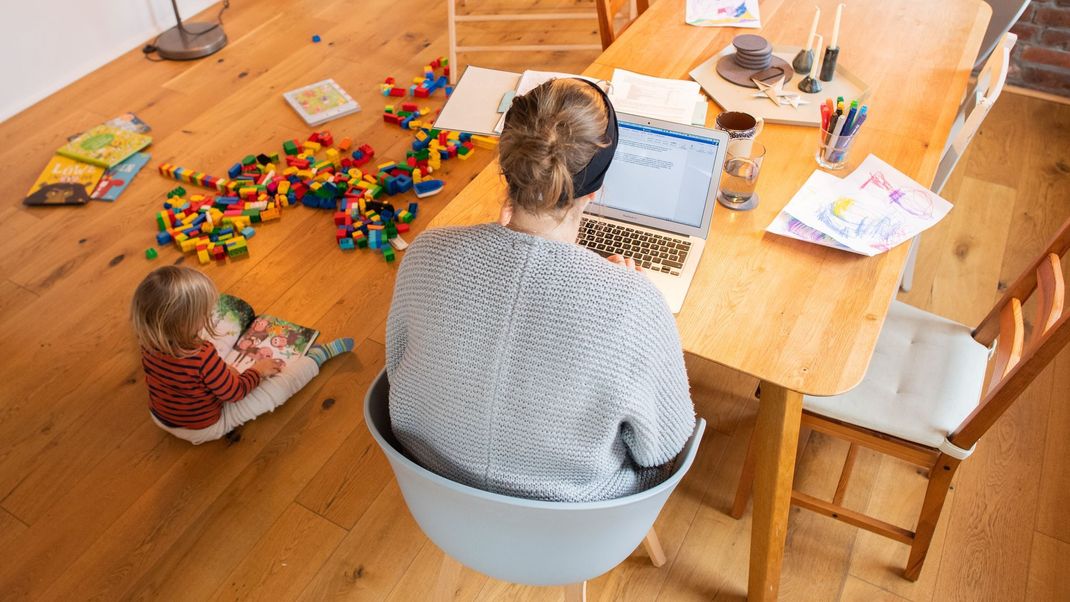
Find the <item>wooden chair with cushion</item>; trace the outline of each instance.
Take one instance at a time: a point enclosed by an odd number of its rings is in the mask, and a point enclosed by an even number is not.
[[[1014,283],[975,330],[895,300],[881,331],[872,361],[861,384],[846,394],[829,397],[805,397],[802,426],[851,443],[832,501],[825,501],[798,491],[792,492],[791,503],[912,546],[904,576],[913,581],[919,577],[951,482],[960,463],[971,455],[977,441],[987,432],[1070,339],[1070,312],[1064,312],[1064,278],[1060,259],[1070,247],[1070,219],[1039,256]],[[863,446],[927,468],[929,481],[918,520],[912,531],[842,506],[858,447]],[[731,514],[738,519],[744,512],[754,476],[754,446],[759,443],[752,438]],[[1028,340],[1021,306],[1035,292],[1037,312]]]

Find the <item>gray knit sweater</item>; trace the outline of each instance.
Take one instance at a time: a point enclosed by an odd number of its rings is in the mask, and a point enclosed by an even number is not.
[[[667,463],[677,455],[693,430],[695,417],[675,321],[658,291],[646,278],[578,246],[516,232],[494,223],[470,227],[435,229],[420,235],[408,249],[400,266],[387,327],[387,367],[390,383],[390,410],[393,432],[415,461],[443,476],[480,489],[526,498],[561,501],[593,501],[624,496],[649,488],[667,477]]]

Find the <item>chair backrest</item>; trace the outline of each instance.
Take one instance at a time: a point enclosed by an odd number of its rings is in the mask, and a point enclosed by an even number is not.
[[[1061,258],[1070,248],[1070,220],[1067,220],[1042,253],[1008,289],[973,333],[974,339],[987,346],[996,343],[988,384],[979,405],[948,438],[958,448],[969,449],[983,435],[1010,406],[1033,380],[1070,341],[1070,312],[1064,312],[1065,288]],[[1035,291],[1037,314],[1027,341],[1022,305]]]
[[[992,14],[978,53],[973,70],[976,73],[980,71],[1003,37],[1019,19],[1030,0],[986,0],[992,10]]]
[[[600,35],[603,49],[608,48],[619,35],[640,15],[648,8],[649,0],[595,0],[597,10]],[[619,32],[615,30],[615,18],[624,6],[629,6],[628,20]]]
[[[636,549],[652,526],[666,500],[693,463],[706,424],[700,417],[691,438],[677,459],[672,475],[664,482],[644,492],[618,499],[586,503],[563,503],[529,500],[491,493],[454,482],[423,468],[407,457],[393,434],[389,416],[389,384],[385,370],[376,379],[365,398],[365,421],[371,433],[389,460],[409,510],[425,534],[443,551],[466,566],[497,579],[528,585],[560,585],[584,582],[612,569]]]
[[[939,193],[956,165],[1004,88],[1010,65],[1010,54],[1017,40],[1017,36],[1012,33],[1005,33],[1001,39],[996,51],[992,53],[978,76],[976,82],[964,100],[954,123],[931,190]]]

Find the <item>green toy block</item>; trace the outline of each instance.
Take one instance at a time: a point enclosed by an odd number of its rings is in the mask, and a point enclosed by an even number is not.
[[[357,247],[360,248],[367,248],[368,246],[368,240],[365,236],[361,238],[355,240],[355,242]]]
[[[296,144],[292,140],[288,140],[283,143],[283,148],[286,155],[295,155],[299,154],[299,150]]]
[[[148,248],[145,252],[146,258],[150,260],[156,259],[158,256],[158,251],[154,248]]]
[[[242,159],[241,163],[246,166],[256,164],[256,157],[253,155],[248,155]]]
[[[280,157],[278,153],[276,152],[272,152],[269,156],[270,162],[277,165],[280,161]]]
[[[383,253],[384,257],[387,262],[393,262],[395,259],[395,253],[393,249],[388,245],[383,246]]]

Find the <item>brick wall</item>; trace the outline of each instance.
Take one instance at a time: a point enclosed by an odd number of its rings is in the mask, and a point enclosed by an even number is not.
[[[1018,42],[1012,53],[1008,83],[1062,96],[1070,97],[1070,0],[1032,0],[1015,26],[1010,30],[1018,35]]]

